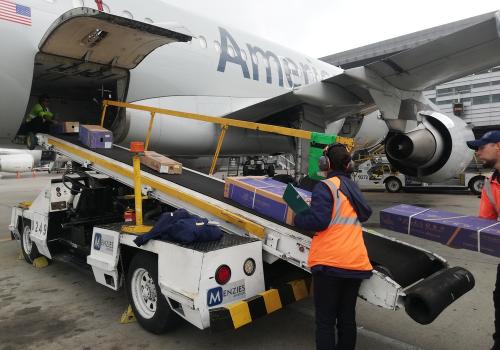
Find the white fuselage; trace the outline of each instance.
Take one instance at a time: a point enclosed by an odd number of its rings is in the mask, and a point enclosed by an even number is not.
[[[160,26],[177,23],[188,29],[194,36],[192,42],[168,44],[154,51],[136,68],[131,70],[126,101],[159,107],[217,116],[221,116],[283,93],[298,86],[310,84],[341,73],[341,69],[260,38],[192,14],[157,0],[144,3],[135,1],[111,0],[106,2],[111,14],[126,17]],[[62,1],[52,2],[27,0],[22,4],[31,8],[32,25],[28,26],[0,19],[1,45],[10,49],[0,51],[0,85],[2,89],[0,96],[0,111],[1,119],[0,138],[12,138],[16,133],[29,106],[35,56],[39,51],[40,41],[52,23],[62,14],[72,8],[82,6],[97,8],[94,1]],[[214,151],[218,129],[215,125],[171,118],[156,118],[151,144],[161,146],[172,153],[199,154],[210,154]],[[143,139],[147,126],[148,114],[128,110],[127,117],[130,127],[125,141]],[[233,137],[228,133],[227,147],[245,153],[241,138]],[[255,141],[263,148],[256,152],[272,148]]]

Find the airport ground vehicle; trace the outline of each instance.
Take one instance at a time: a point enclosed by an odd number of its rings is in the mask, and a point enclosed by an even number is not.
[[[182,175],[160,174],[146,167],[134,176],[129,150],[119,146],[108,149],[91,150],[78,142],[77,136],[37,134],[39,144],[71,159],[75,165],[73,173],[51,181],[30,205],[13,207],[10,228],[14,237],[19,240],[25,259],[30,262],[42,255],[50,259],[74,263],[92,270],[96,282],[115,290],[125,287],[134,312],[142,326],[153,333],[169,331],[180,317],[201,329],[209,327],[214,329],[237,328],[308,295],[308,277],[307,258],[311,239],[295,229],[236,204],[223,196],[224,183],[216,178],[185,168]],[[467,270],[459,267],[450,268],[444,259],[430,252],[365,229],[364,237],[374,269],[373,276],[361,284],[360,297],[375,305],[395,310],[401,307],[417,322],[425,324],[432,322],[450,303],[474,286],[473,277]],[[180,208],[219,223],[224,235],[220,241],[187,245],[159,240],[153,240],[139,247],[133,242],[137,234],[127,231],[122,215],[130,206],[132,187],[139,176],[142,183],[135,199],[145,196],[145,220],[153,223],[155,214]],[[442,286],[438,294],[434,290],[436,285]],[[224,118],[221,123],[232,121]]]
[[[456,177],[445,182],[435,183],[431,183],[423,182],[418,179],[401,173],[391,165],[389,161],[383,156],[377,156],[364,161],[358,165],[357,170],[353,175],[353,178],[362,189],[385,189],[389,192],[394,193],[405,189],[420,188],[455,188],[468,189],[474,194],[480,194],[481,192],[485,177],[490,175],[492,171],[471,170],[467,170]]]

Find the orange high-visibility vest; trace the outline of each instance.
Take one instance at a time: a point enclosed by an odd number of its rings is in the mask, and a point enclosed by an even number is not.
[[[328,186],[332,194],[333,200],[332,218],[328,227],[324,230],[316,233],[312,240],[309,255],[308,264],[310,268],[316,265],[322,265],[351,270],[368,271],[372,270],[363,238],[362,228],[355,211],[348,199],[340,190],[340,180],[337,176],[321,181]]]

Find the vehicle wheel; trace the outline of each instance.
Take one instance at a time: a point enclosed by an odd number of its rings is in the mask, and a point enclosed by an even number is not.
[[[483,176],[476,176],[470,180],[468,186],[470,190],[473,194],[477,195],[481,194],[485,179],[485,177]]]
[[[275,166],[272,164],[270,164],[267,169],[267,174],[269,177],[273,177],[275,174]]]
[[[31,150],[35,149],[35,148],[37,144],[36,137],[34,133],[33,132],[29,132],[26,137],[26,144],[28,149]]]
[[[391,193],[395,193],[400,191],[402,188],[402,184],[400,180],[396,178],[392,177],[392,178],[387,179],[385,183],[386,190]]]
[[[35,259],[41,256],[36,246],[32,241],[30,237],[31,229],[31,221],[26,219],[24,225],[22,226],[21,237],[21,246],[23,255],[27,263],[32,264]]]
[[[180,318],[170,307],[164,295],[162,294],[158,284],[157,259],[153,254],[137,253],[133,258],[130,264],[127,274],[127,289],[128,297],[136,318],[141,326],[148,331],[155,334],[161,334],[171,330],[178,325]]]

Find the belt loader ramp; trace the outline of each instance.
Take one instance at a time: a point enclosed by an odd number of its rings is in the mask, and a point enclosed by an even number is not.
[[[96,282],[115,290],[125,287],[135,314],[143,328],[155,333],[167,332],[179,317],[202,329],[238,328],[293,301],[308,296],[308,281],[285,282],[288,276],[308,276],[307,258],[311,239],[293,227],[282,224],[224,198],[224,181],[186,168],[181,175],[160,174],[146,167],[141,168],[142,195],[147,196],[146,211],[184,209],[191,213],[219,223],[225,235],[219,242],[184,244],[154,240],[138,248],[133,241],[136,235],[126,232],[121,218],[125,207],[121,202],[130,199],[134,182],[131,154],[128,149],[115,145],[110,149],[89,149],[78,141],[76,136],[37,134],[41,147],[66,156],[81,167],[81,171],[51,181],[30,206],[23,205],[13,208],[10,227],[12,233],[20,242],[25,258],[29,262],[41,255],[51,259],[78,262],[92,269]],[[459,267],[449,268],[444,259],[428,251],[364,229],[364,237],[370,259],[375,268],[372,278],[363,282],[358,296],[375,305],[394,310],[404,307],[413,320],[423,324],[431,323],[449,304],[474,287],[474,279],[468,271]],[[282,278],[272,279],[277,268]],[[218,145],[219,151],[223,134]]]

